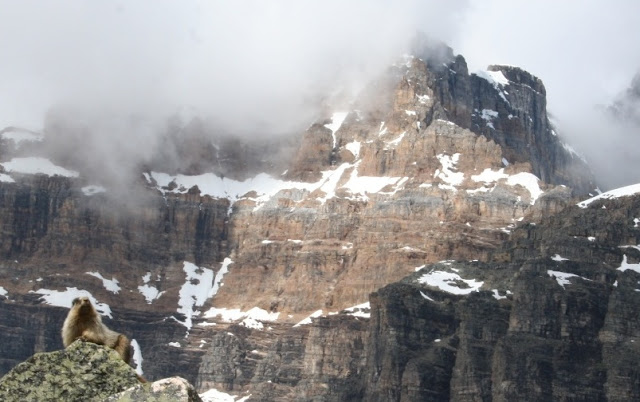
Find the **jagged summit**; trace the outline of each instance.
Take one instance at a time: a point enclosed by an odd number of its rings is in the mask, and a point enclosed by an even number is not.
[[[502,72],[508,82],[509,83],[517,85],[525,85],[529,87],[534,91],[546,97],[546,90],[541,79],[535,76],[529,72],[517,66],[505,65],[489,65],[486,71],[495,72]]]
[[[446,43],[431,37],[423,33],[417,33],[414,37],[409,46],[410,54],[419,59],[423,60],[430,68],[439,68],[443,65],[446,65],[454,61],[456,57],[452,48],[446,44]]]

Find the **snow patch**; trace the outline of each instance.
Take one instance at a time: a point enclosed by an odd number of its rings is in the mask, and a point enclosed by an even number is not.
[[[491,295],[497,300],[505,299],[507,298],[506,294],[505,296],[501,296],[499,293],[498,289],[492,289],[493,294]]]
[[[430,98],[429,96],[425,94],[426,95],[416,95],[416,98],[417,96],[419,102],[425,105]]]
[[[323,171],[321,180],[313,183],[286,181],[274,178],[264,173],[242,182],[222,178],[210,173],[194,176],[177,175],[173,176],[164,173],[152,172],[144,175],[149,183],[155,185],[160,193],[186,193],[190,188],[197,186],[202,195],[207,195],[216,198],[227,198],[233,203],[249,192],[254,191],[259,195],[250,199],[256,203],[254,211],[258,210],[284,190],[299,190],[306,191],[308,195],[319,189],[326,195],[316,199],[323,204],[329,199],[336,197],[336,190],[341,189],[349,190],[352,195],[367,200],[366,193],[376,193],[389,184],[396,185],[396,190],[409,178],[393,177],[380,177],[358,176],[358,167],[361,161],[354,164],[344,163],[334,169]],[[343,186],[337,187],[346,170],[353,168],[349,180]],[[359,153],[358,145],[351,143],[350,149]]]
[[[224,392],[219,391],[213,388],[199,395],[203,402],[246,402],[251,395],[248,395],[236,400],[237,396],[231,395]]]
[[[624,255],[623,256],[623,260],[620,267],[616,269],[619,271],[625,272],[623,271],[631,270],[637,273],[640,273],[640,263],[633,264],[629,263],[628,263],[626,254]]]
[[[2,173],[0,173],[0,182],[13,183],[16,181],[10,176],[6,174]]]
[[[446,120],[442,119],[438,119],[435,121],[442,123],[452,126],[453,126],[457,125],[453,122]]]
[[[483,109],[481,113],[481,118],[487,122],[486,125],[493,129],[495,129],[495,128],[492,121],[499,116],[498,112],[490,109]]]
[[[312,323],[312,319],[315,318],[322,316],[323,312],[321,309],[314,312],[307,317],[296,324],[293,326],[296,327],[303,325],[307,325]]]
[[[475,73],[477,76],[486,80],[494,87],[503,100],[507,103],[509,103],[504,94],[502,87],[509,85],[510,81],[505,77],[502,71],[492,71],[480,70]]]
[[[221,320],[225,322],[236,322],[241,321],[240,324],[248,328],[262,330],[263,326],[262,322],[269,322],[277,320],[280,313],[272,313],[260,308],[256,307],[244,312],[239,309],[216,308],[214,307],[204,313],[205,318],[210,318],[220,317]]]
[[[385,187],[389,185],[395,185],[397,191],[401,185],[405,183],[409,178],[394,177],[358,176],[357,163],[356,168],[352,171],[349,180],[341,187],[348,190],[354,195],[358,195],[365,200],[369,198],[366,195],[367,193],[372,194],[378,193]]]
[[[229,270],[229,266],[234,262],[230,258],[226,257],[221,264],[221,267],[216,274],[213,285],[208,297],[214,297],[218,292],[220,287],[223,286],[222,280]]]
[[[152,275],[149,271],[143,278],[143,285],[137,287],[138,291],[145,297],[147,304],[151,304],[155,300],[162,296],[164,293],[164,291],[160,292],[157,288],[148,284]]]
[[[181,346],[182,345],[178,342],[169,342],[168,345],[173,347],[180,348]]]
[[[151,274],[149,271],[143,278],[144,285],[138,287],[139,292],[144,296],[148,304],[151,304],[153,300],[158,299],[165,291],[159,292],[157,288],[152,286],[148,285],[149,280],[150,281]]]
[[[558,254],[556,254],[550,258],[554,261],[560,262],[563,261],[568,261],[569,259],[562,257]]]
[[[320,190],[324,192],[325,196],[317,199],[323,204],[326,203],[327,200],[335,197],[337,195],[335,193],[337,185],[343,175],[345,170],[351,166],[351,165],[347,163],[343,163],[333,172],[325,176],[323,172],[323,176],[324,182],[320,185]]]
[[[80,290],[74,287],[67,287],[66,290],[62,291],[46,289],[40,289],[28,292],[42,295],[41,299],[44,303],[55,306],[69,308],[72,306],[72,301],[77,297],[88,297],[98,313],[103,316],[113,318],[111,312],[110,306],[104,303],[99,303],[91,293],[85,290]]]
[[[385,128],[385,123],[383,120],[380,125],[379,131],[378,135],[381,136],[385,135],[388,131],[386,126]]]
[[[142,367],[143,359],[140,345],[139,344],[136,339],[132,339],[131,341],[131,345],[133,349],[133,354],[132,358],[135,371],[141,377],[144,373]]]
[[[8,297],[8,292],[4,287],[0,286],[0,296]]]
[[[343,311],[346,311],[348,315],[356,316],[357,317],[370,318],[370,302],[366,302],[355,306],[344,309]]]
[[[214,278],[213,270],[199,267],[192,263],[184,261],[183,266],[183,270],[186,275],[185,282],[182,286],[179,292],[179,299],[177,312],[182,314],[186,317],[184,322],[178,321],[190,330],[192,326],[192,318],[197,316],[201,313],[194,308],[202,306],[209,297],[214,286],[213,282]]]
[[[101,280],[105,289],[115,294],[118,294],[121,289],[121,288],[118,284],[118,280],[113,277],[111,278],[113,279],[107,279],[102,276],[99,272],[86,272],[86,274],[93,276]]]
[[[197,186],[203,196],[206,195],[216,198],[227,198],[233,203],[250,191],[255,191],[260,195],[255,200],[259,205],[264,203],[282,190],[287,189],[299,189],[313,191],[319,186],[318,183],[310,183],[287,181],[274,178],[265,173],[260,174],[244,181],[238,181],[219,177],[212,173],[208,173],[192,176],[180,175],[172,176],[165,173],[151,172],[146,176],[149,183],[155,182],[159,191],[163,193],[178,193],[185,194],[192,187]],[[176,186],[172,191],[166,188],[173,182]],[[328,175],[324,171],[323,174]]]
[[[477,75],[495,85],[500,85],[505,86],[510,84],[510,82],[504,75],[502,71],[488,71],[478,71]]]
[[[5,171],[26,174],[44,174],[50,176],[78,177],[79,173],[56,165],[46,158],[38,157],[26,157],[22,158],[13,158],[8,162],[0,163],[4,167]]]
[[[600,194],[596,196],[583,201],[577,204],[581,208],[587,208],[589,204],[597,200],[604,199],[613,199],[622,197],[627,196],[631,196],[640,193],[640,184],[635,184],[628,186],[619,188]],[[635,219],[636,226],[638,223]]]
[[[463,279],[459,274],[442,271],[433,271],[420,277],[417,281],[420,283],[439,288],[441,290],[452,294],[461,295],[467,295],[473,292],[478,292],[484,282],[473,279]],[[463,283],[465,287],[459,287],[459,283]]]
[[[501,180],[506,179],[506,184],[512,186],[520,185],[526,189],[530,194],[531,201],[530,202],[532,206],[543,192],[540,188],[539,183],[539,179],[534,175],[527,172],[523,172],[512,175],[504,174],[504,168],[502,168],[497,171],[487,168],[481,174],[471,176],[471,179],[476,182],[482,182],[486,184],[500,181]]]
[[[353,154],[356,159],[359,157],[361,147],[361,143],[358,141],[353,141],[345,145],[345,148]]]
[[[386,145],[384,149],[387,150],[391,149],[397,146],[403,139],[406,133],[407,132],[403,132],[403,133],[393,140],[386,142],[387,145]]]
[[[441,154],[435,155],[441,164],[442,170],[438,169],[434,174],[434,178],[439,178],[446,184],[439,187],[457,192],[456,186],[460,185],[464,180],[464,172],[456,172],[456,165],[459,161],[460,153],[456,153],[450,156],[449,155]]]
[[[81,189],[85,196],[92,196],[96,194],[106,192],[106,190],[104,187],[96,185],[90,185],[88,186],[82,187],[82,189]]]
[[[566,285],[572,284],[571,283],[569,279],[575,277],[576,277],[580,278],[584,280],[591,281],[588,279],[575,274],[567,273],[559,271],[549,270],[547,270],[547,274],[551,277],[556,279],[557,283],[563,288],[565,288],[565,284]]]
[[[405,110],[405,113],[409,116],[416,116],[416,112],[412,110]]]
[[[427,300],[434,302],[436,301],[430,297],[423,292],[421,291],[419,291],[422,297]]]
[[[333,148],[335,148],[337,143],[336,137],[336,133],[342,125],[348,114],[348,112],[337,112],[333,114],[331,118],[332,122],[328,124],[325,124],[325,127],[331,130],[332,134],[333,142]]]

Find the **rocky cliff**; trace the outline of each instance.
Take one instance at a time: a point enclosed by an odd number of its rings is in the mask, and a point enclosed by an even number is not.
[[[635,262],[632,249],[618,247],[639,244],[627,220],[640,216],[629,201],[610,201],[612,206],[581,209],[574,205],[595,187],[585,162],[563,143],[547,117],[545,85],[531,74],[516,67],[494,66],[471,75],[463,58],[444,46],[422,47],[393,65],[347,106],[330,110],[300,135],[279,137],[264,144],[246,143],[217,132],[195,118],[186,124],[171,121],[153,157],[136,165],[126,188],[117,187],[70,150],[49,145],[57,138],[81,138],[77,127],[52,119],[43,136],[10,128],[2,133],[0,188],[0,324],[4,346],[1,356],[3,373],[33,353],[60,348],[59,329],[74,295],[89,294],[109,326],[138,341],[138,366],[150,380],[179,374],[203,391],[213,388],[236,394],[249,392],[255,400],[511,400],[520,395],[532,400],[614,400],[625,391],[624,379],[636,375],[622,360],[608,358],[630,330],[617,325],[635,295],[621,284],[635,274],[615,271],[616,264]],[[617,236],[609,233],[613,224],[620,228]]]

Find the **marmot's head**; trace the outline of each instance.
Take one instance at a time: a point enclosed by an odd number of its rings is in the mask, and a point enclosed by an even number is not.
[[[94,310],[92,305],[88,297],[84,296],[82,297],[78,297],[73,299],[72,304],[72,309],[77,309],[80,315],[81,314],[92,314]]]

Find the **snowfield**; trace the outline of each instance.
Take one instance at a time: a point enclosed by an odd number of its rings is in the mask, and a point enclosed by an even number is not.
[[[12,172],[26,174],[44,174],[50,176],[79,177],[79,173],[56,165],[46,158],[36,157],[25,157],[23,158],[14,158],[7,162],[0,163],[4,168],[6,172]]]
[[[260,209],[270,200],[275,197],[283,190],[301,190],[311,193],[319,189],[326,194],[316,199],[323,205],[327,200],[335,197],[338,189],[348,190],[354,199],[368,200],[367,194],[379,193],[384,188],[389,185],[396,186],[396,190],[409,179],[404,177],[391,177],[359,176],[357,168],[360,161],[354,164],[344,163],[334,169],[322,172],[322,178],[314,183],[300,182],[281,180],[264,173],[244,181],[238,181],[219,177],[212,173],[194,176],[178,175],[172,176],[164,173],[152,172],[144,175],[149,183],[155,182],[158,190],[163,193],[185,193],[194,186],[198,187],[202,195],[206,195],[216,198],[227,198],[233,203],[240,199],[246,194],[252,191],[259,193],[257,197],[252,199],[256,202],[256,210]],[[346,183],[338,185],[339,181],[348,169],[353,169]],[[351,147],[353,153],[359,153],[359,144]],[[166,189],[172,182],[176,184],[176,188],[172,190]]]
[[[613,199],[622,197],[627,196],[631,196],[640,193],[640,183],[632,185],[615,189],[598,195],[583,201],[577,204],[581,208],[586,208],[592,203],[597,200],[604,199]]]
[[[582,277],[578,275],[559,271],[551,270],[547,270],[547,274],[552,278],[556,279],[557,283],[564,289],[566,285],[570,285],[571,283],[570,278],[579,278],[587,281],[591,281],[589,279]]]
[[[247,311],[242,311],[239,309],[215,308],[215,306],[204,313],[204,317],[209,319],[218,317],[226,322],[236,322],[240,321],[240,325],[244,326],[248,328],[260,330],[264,329],[263,322],[269,322],[276,321],[281,313],[272,313],[257,307],[252,308]]]
[[[203,306],[211,293],[213,288],[214,275],[211,269],[199,267],[192,263],[184,261],[183,266],[183,270],[186,275],[185,282],[182,286],[179,292],[179,299],[177,312],[182,314],[186,317],[184,322],[176,320],[184,325],[190,330],[192,326],[192,318],[200,315],[200,312],[194,308]]]
[[[430,286],[435,287],[445,292],[458,295],[467,295],[473,292],[478,292],[484,283],[484,282],[473,279],[464,279],[459,275],[455,273],[443,271],[433,271],[418,278],[417,282]],[[460,287],[459,285],[463,285],[465,287]]]
[[[536,201],[543,193],[540,187],[538,177],[530,173],[523,172],[512,175],[504,174],[504,167],[496,171],[488,168],[478,175],[474,175],[470,178],[476,182],[483,182],[484,184],[497,183],[504,180],[505,183],[510,186],[516,186],[518,185],[524,187],[530,194],[531,199],[529,204],[533,205]],[[468,190],[471,192],[479,190]],[[489,192],[491,189],[487,189]]]
[[[348,115],[348,112],[337,112],[332,115],[332,122],[324,126],[329,129],[330,129],[332,133],[333,143],[333,148],[335,148],[337,144],[336,137],[336,132],[341,128],[342,124]]]
[[[143,285],[137,287],[138,291],[145,297],[147,304],[152,304],[153,301],[157,299],[164,294],[164,291],[160,292],[156,287],[149,285],[149,282],[151,278],[151,274],[149,271],[143,278]]]
[[[624,272],[628,270],[631,270],[635,272],[640,273],[640,263],[632,264],[634,263],[628,263],[626,254],[625,256],[624,254],[623,259],[623,260],[620,267],[616,269],[623,272]]]

